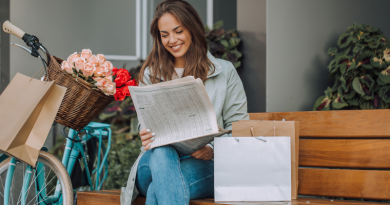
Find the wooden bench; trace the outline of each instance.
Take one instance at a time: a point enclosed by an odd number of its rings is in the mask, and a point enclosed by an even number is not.
[[[383,200],[390,200],[390,109],[384,110],[327,111],[266,113],[251,113],[250,118],[254,120],[283,120],[281,119],[300,121],[299,178],[299,185],[298,194],[308,196],[319,196]],[[93,204],[116,205],[120,204],[120,193],[118,189],[111,191],[89,192],[79,192],[77,201],[79,205]],[[365,201],[336,200],[304,197],[300,197],[296,200],[292,200],[291,204],[331,204],[335,205],[382,204],[377,202]],[[233,203],[214,203],[213,199],[192,200],[190,205],[235,204]],[[145,197],[137,197],[135,204],[140,205],[145,203]],[[247,204],[266,204],[268,203],[249,203]],[[275,204],[285,204],[281,202]]]

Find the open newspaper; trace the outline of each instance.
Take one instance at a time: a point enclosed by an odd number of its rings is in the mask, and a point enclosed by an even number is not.
[[[202,81],[191,76],[186,77],[166,82],[140,87],[130,86],[129,89],[135,106],[139,121],[142,127],[150,129],[156,134],[155,139],[151,144],[151,148],[159,147],[166,145],[170,145],[176,149],[181,155],[189,155],[211,142],[214,138],[230,132],[222,129],[218,126],[215,113],[212,105]]]

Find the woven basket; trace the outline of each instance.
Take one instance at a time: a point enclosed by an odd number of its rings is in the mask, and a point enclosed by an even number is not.
[[[86,126],[90,122],[108,105],[114,100],[114,97],[105,95],[102,91],[98,90],[93,90],[89,83],[79,78],[77,82],[71,75],[66,73],[62,70],[60,65],[63,60],[52,56],[49,64],[46,77],[51,81],[55,81],[55,84],[68,88],[58,111],[55,121],[60,124],[73,129],[79,131]]]

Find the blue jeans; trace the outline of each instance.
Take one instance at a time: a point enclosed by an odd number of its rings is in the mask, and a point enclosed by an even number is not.
[[[191,157],[181,159],[175,149],[170,146],[163,146],[146,151],[139,162],[137,171],[136,184],[137,188],[142,195],[146,196],[146,205],[185,205],[189,204],[190,199],[194,199],[205,198],[214,196],[214,161],[210,161],[198,160]]]

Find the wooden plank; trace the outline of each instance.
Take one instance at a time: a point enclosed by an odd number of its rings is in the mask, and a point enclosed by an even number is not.
[[[389,127],[390,119],[390,109],[382,109],[380,110],[356,110],[334,111],[319,111],[297,112],[284,112],[262,113],[250,113],[250,119],[255,120],[283,120],[281,119],[300,121],[300,137],[329,138],[390,138],[390,125]]]
[[[388,139],[363,140],[363,139],[320,139],[300,139],[299,158],[299,166],[308,167],[329,167],[352,168],[381,169],[390,169],[390,140]]]
[[[78,198],[77,205],[93,205],[97,204],[98,205],[102,204],[111,205],[120,205],[120,190],[106,190],[102,191],[82,192],[78,192]],[[296,200],[292,200],[289,204],[294,205],[312,204],[325,205],[379,205],[385,203],[369,202],[354,201],[344,200],[336,200],[313,198],[300,197]],[[227,205],[227,204],[231,205],[238,204],[236,205],[249,204],[275,205],[285,205],[285,202],[248,202],[242,203],[244,202],[220,202],[218,203],[214,202],[214,199],[200,199],[196,200],[192,200],[189,205],[216,205],[214,204],[223,205]],[[146,198],[142,196],[138,196],[132,205],[145,205]],[[114,200],[107,200],[107,198],[116,199]]]
[[[371,199],[390,200],[390,171],[370,170],[357,170],[335,169],[320,169],[300,168],[298,172],[299,176],[298,178],[299,182],[298,194],[302,195],[323,196],[337,197],[356,198]]]

